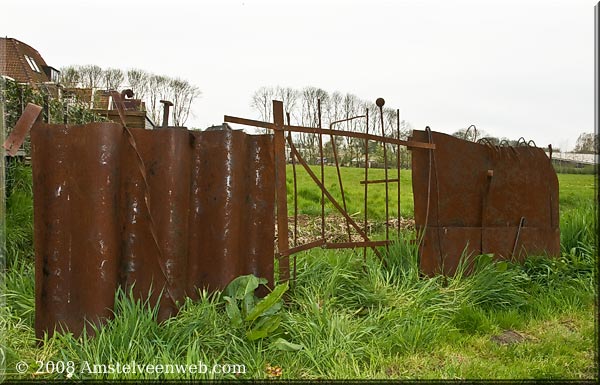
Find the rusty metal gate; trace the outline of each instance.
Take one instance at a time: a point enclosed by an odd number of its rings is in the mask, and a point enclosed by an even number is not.
[[[419,262],[421,270],[427,274],[454,274],[462,255],[490,253],[497,259],[522,259],[529,254],[556,256],[560,253],[560,239],[558,213],[558,181],[550,160],[541,149],[524,142],[522,146],[497,146],[485,141],[475,143],[432,131],[427,127],[425,131],[413,130],[413,136],[406,141],[400,140],[398,111],[397,138],[385,137],[382,109],[385,101],[380,98],[376,101],[381,119],[381,136],[369,133],[368,109],[363,115],[333,122],[328,130],[320,125],[320,102],[317,107],[319,127],[314,128],[289,125],[284,123],[283,102],[273,101],[274,123],[225,116],[224,121],[273,130],[276,174],[278,245],[280,279],[288,279],[290,268],[289,255],[316,247],[343,248],[370,247],[378,257],[382,257],[376,247],[389,245],[389,183],[400,183],[400,160],[397,156],[397,178],[389,179],[386,149],[390,145],[405,146],[412,151],[412,175],[416,229],[419,246]],[[295,162],[301,165],[321,191],[321,237],[314,241],[290,247],[289,242],[287,207],[285,145],[286,139],[292,155],[295,206],[297,201]],[[355,137],[365,140],[364,210],[363,228],[347,212],[335,141],[335,136]],[[367,234],[367,208],[368,184],[385,183],[385,240],[372,241]],[[321,178],[310,168],[293,143],[291,132],[311,133],[319,136]],[[323,204],[325,196],[346,220],[349,242],[330,242],[325,237]],[[323,135],[330,135],[342,201],[337,201],[325,186],[323,178]],[[369,141],[379,142],[383,147],[385,178],[377,180],[368,180]],[[366,129],[364,133],[335,130],[330,127],[343,121],[366,118]],[[362,239],[358,241],[351,241],[350,228],[354,229]],[[297,231],[297,205],[294,209],[294,244]],[[400,220],[400,186],[397,190],[398,214]]]
[[[316,247],[334,248],[365,248],[371,248],[378,257],[382,257],[377,246],[388,246],[390,242],[389,224],[390,214],[389,206],[390,196],[388,187],[390,183],[400,183],[400,159],[398,155],[396,165],[398,178],[392,179],[388,177],[388,168],[387,146],[405,146],[412,149],[434,150],[436,145],[428,142],[400,140],[400,123],[398,114],[397,130],[398,138],[386,137],[384,132],[382,108],[385,102],[381,97],[375,102],[379,108],[382,136],[369,132],[368,110],[362,115],[332,122],[329,129],[322,129],[320,101],[317,108],[319,127],[292,126],[287,115],[288,124],[284,124],[283,102],[273,100],[273,123],[228,116],[223,117],[226,122],[270,129],[274,131],[275,178],[277,205],[277,239],[280,280],[290,279],[290,255]],[[293,219],[294,227],[293,235],[296,242],[298,209],[297,204],[296,173],[296,162],[300,164],[321,192],[321,236],[314,241],[290,247],[286,181],[286,140],[292,155],[292,159],[295,207]],[[336,136],[354,137],[365,140],[365,180],[361,182],[364,186],[364,220],[362,228],[347,211],[335,139]],[[385,240],[371,240],[367,234],[368,214],[368,186],[375,183],[385,183],[385,216]],[[320,177],[311,169],[294,144],[292,138],[292,132],[319,135]],[[326,239],[324,231],[324,201],[325,197],[343,217],[347,228],[348,242],[333,242]],[[342,201],[338,201],[325,186],[323,166],[323,138],[326,135],[330,136]],[[368,180],[369,166],[369,141],[379,142],[383,148],[384,167],[385,179]],[[365,119],[365,132],[353,132],[332,129],[333,124],[356,119]],[[352,241],[351,228],[363,239],[359,241]],[[397,189],[398,217],[400,219],[400,190],[399,185]]]

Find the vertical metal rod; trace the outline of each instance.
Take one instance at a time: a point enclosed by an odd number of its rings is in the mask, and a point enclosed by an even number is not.
[[[294,203],[294,234],[293,239],[294,247],[297,246],[297,221],[298,207],[297,200],[298,202],[297,195],[297,179],[296,166],[296,162],[294,154],[290,150],[290,155],[292,164],[293,178]],[[288,133],[288,141],[292,144],[292,134],[290,130]],[[291,125],[290,120],[290,114],[286,112],[287,121],[287,125]]]
[[[286,252],[289,248],[288,229],[287,206],[286,177],[285,146],[283,104],[281,101],[273,100],[273,113],[274,123],[276,127],[274,133],[274,140],[275,180],[277,199],[277,210],[278,248],[280,256],[279,263],[279,281],[284,282],[289,280],[289,271],[290,267],[288,255],[281,257],[281,253]]]
[[[319,149],[320,161],[321,183],[324,187],[325,184],[324,181],[323,146],[322,137],[322,133],[319,133]],[[322,239],[325,239],[325,214],[324,207],[325,199],[324,193],[322,190],[321,195],[321,235]],[[320,99],[317,99],[318,128],[320,129],[322,128],[321,123],[321,108]]]
[[[385,187],[385,194],[386,200],[385,204],[386,222],[386,241],[390,240],[389,239],[389,192],[388,173],[387,150],[387,146],[385,142],[383,142],[384,169]],[[382,136],[385,137],[385,132],[383,115],[383,111],[382,109],[385,102],[383,98],[378,98],[376,103],[379,108],[380,112],[380,119]],[[389,245],[386,243],[386,249],[389,249]]]
[[[400,200],[401,194],[401,161],[400,146],[398,143],[397,148],[397,175],[398,179],[397,186],[397,204],[398,226],[397,230],[398,234],[398,241],[400,240],[401,234],[400,224],[401,222],[401,198]],[[399,109],[397,109],[397,139],[400,139],[400,120]]]
[[[338,181],[340,188],[344,211],[347,212],[347,208],[341,175],[338,158],[337,153],[337,148],[334,135],[330,135],[332,146],[333,153],[335,161],[337,174],[338,178]],[[346,218],[346,224],[349,242],[352,242],[351,232],[349,223]],[[332,127],[330,124],[330,130]]]
[[[368,234],[368,216],[367,212],[368,208],[368,184],[369,186],[368,179],[368,155],[369,149],[368,144],[368,140],[369,139],[365,138],[365,170],[364,201],[364,230],[365,234]],[[367,107],[365,115],[366,115],[366,134],[369,135],[369,111]],[[363,259],[366,261],[367,248],[365,247],[363,250]]]
[[[294,220],[293,224],[294,228],[293,237],[293,243],[295,248],[297,245],[297,215],[298,211],[297,196],[297,186],[295,157],[290,148],[290,155],[292,164],[293,176],[294,203]],[[293,269],[294,271],[293,284],[295,287],[297,276],[297,261],[296,254],[294,254],[293,259]],[[287,124],[291,125],[289,112],[286,112]],[[292,134],[290,130],[288,133],[288,139],[289,143],[292,143]]]
[[[162,127],[168,127],[169,114],[170,108],[173,104],[172,102],[165,100],[159,100],[161,101],[159,102],[163,104],[163,118]],[[122,103],[121,99],[120,101],[119,99],[118,103]]]

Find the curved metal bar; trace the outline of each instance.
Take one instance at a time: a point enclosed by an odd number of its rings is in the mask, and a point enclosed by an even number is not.
[[[473,128],[474,132],[474,137],[473,142],[475,142],[477,138],[477,130],[475,125],[472,124],[466,129],[465,134],[465,138],[468,138],[468,134],[471,128]]]

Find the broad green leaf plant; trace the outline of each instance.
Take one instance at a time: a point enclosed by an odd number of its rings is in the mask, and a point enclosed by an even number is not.
[[[277,331],[282,320],[281,310],[283,303],[283,296],[290,286],[288,282],[278,285],[267,295],[261,299],[255,296],[255,290],[261,285],[266,285],[268,281],[263,278],[259,278],[253,275],[245,275],[236,278],[227,285],[222,294],[225,305],[226,313],[234,328],[245,328],[245,335],[248,340],[253,341],[273,336]],[[282,338],[278,338],[273,345],[278,350],[300,350],[302,345],[293,344]]]

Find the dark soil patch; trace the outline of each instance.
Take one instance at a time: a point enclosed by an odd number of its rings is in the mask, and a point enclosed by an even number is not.
[[[527,336],[512,330],[505,330],[504,332],[498,335],[493,335],[490,340],[500,345],[508,345],[522,342],[532,339]]]

